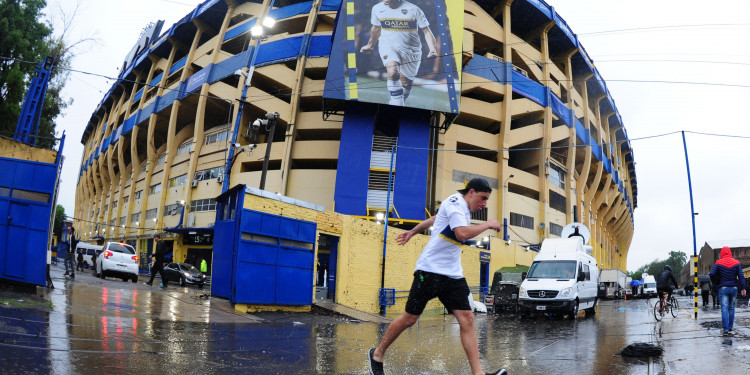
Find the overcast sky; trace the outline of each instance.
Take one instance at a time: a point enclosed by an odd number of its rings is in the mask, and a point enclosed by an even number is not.
[[[694,253],[689,190],[681,131],[686,132],[696,216],[696,238],[698,250],[706,241],[750,239],[745,221],[749,207],[750,173],[746,172],[750,151],[750,126],[746,112],[750,95],[750,52],[747,47],[750,36],[750,3],[730,0],[704,1],[682,0],[641,1],[547,0],[576,34],[606,82],[630,137],[636,163],[638,206],[635,211],[635,232],[628,256],[627,270],[633,270],[656,259],[665,259],[670,251]],[[146,25],[159,19],[165,20],[164,31],[201,2],[194,0],[118,0],[88,1],[83,2],[72,31],[71,40],[94,36],[102,43],[90,44],[73,62],[73,69],[115,78],[123,61]],[[94,110],[112,84],[112,79],[73,72],[64,94],[76,101],[57,122],[59,131],[65,130],[67,137],[64,153],[66,157],[59,200],[69,215],[73,214],[75,189],[83,148],[80,142],[83,131]],[[70,13],[79,0],[49,0],[49,12],[55,19],[58,6]],[[735,136],[727,137],[695,134],[695,132]]]

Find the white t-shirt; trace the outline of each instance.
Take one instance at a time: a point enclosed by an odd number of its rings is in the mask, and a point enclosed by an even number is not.
[[[406,49],[414,53],[421,53],[421,41],[418,32],[419,29],[429,26],[429,23],[421,9],[415,5],[404,0],[398,8],[393,9],[381,2],[373,6],[371,16],[371,23],[372,25],[381,27],[381,34],[378,43],[389,47],[396,50]]]
[[[416,263],[415,271],[419,270],[447,276],[452,278],[459,279],[464,277],[461,262],[461,243],[456,237],[454,230],[458,227],[469,226],[471,217],[467,202],[460,193],[455,193],[447,198],[442,204],[436,215],[430,240],[422,252]]]

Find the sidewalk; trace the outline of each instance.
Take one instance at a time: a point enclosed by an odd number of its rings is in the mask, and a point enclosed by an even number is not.
[[[695,312],[692,298],[690,305],[682,307],[678,318],[666,317],[660,323],[656,323],[654,330],[657,341],[665,351],[661,359],[664,374],[750,374],[750,309],[743,303],[738,303],[735,314],[734,337],[723,337],[721,326],[721,313],[720,309],[709,308],[705,309],[699,306],[698,319],[694,319]]]
[[[347,317],[364,322],[384,323],[386,324],[391,322],[391,319],[378,315],[372,314],[337,304],[327,299],[313,299],[313,310],[317,309],[324,313],[347,316]]]

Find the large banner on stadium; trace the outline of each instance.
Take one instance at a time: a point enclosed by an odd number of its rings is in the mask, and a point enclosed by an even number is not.
[[[464,0],[344,0],[338,16],[326,79],[324,97],[328,98],[375,103],[432,110],[457,114],[459,109],[464,7]]]

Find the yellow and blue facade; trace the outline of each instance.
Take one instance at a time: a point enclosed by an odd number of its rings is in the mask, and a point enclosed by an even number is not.
[[[638,198],[633,154],[621,116],[600,74],[566,22],[545,1],[463,1],[463,28],[450,34],[462,44],[454,70],[461,72],[455,84],[460,96],[457,114],[324,97],[328,70],[339,64],[331,60],[332,53],[344,47],[335,44],[337,17],[347,15],[347,1],[206,1],[153,40],[129,65],[92,114],[81,140],[85,147],[76,194],[75,226],[85,239],[97,236],[134,243],[142,254],[149,251],[151,237],[158,232],[171,244],[175,260],[191,261],[212,251],[218,196],[240,183],[255,188],[266,173],[265,191],[316,205],[341,224],[328,231],[318,223],[317,233],[338,238],[339,250],[348,240],[360,247],[378,249],[375,256],[364,258],[338,251],[336,262],[336,301],[369,310],[378,304],[383,249],[382,236],[363,235],[364,227],[383,228],[381,216],[387,211],[391,225],[406,227],[433,214],[442,200],[475,176],[486,178],[494,189],[486,211],[476,214],[474,220],[507,219],[510,245],[492,236],[490,270],[511,255],[516,265],[531,261],[525,249],[557,235],[568,222],[579,221],[591,228],[594,254],[603,268],[625,268]],[[254,128],[251,123],[272,111],[280,114],[273,138],[267,128]],[[471,285],[480,285],[479,253],[464,264]],[[277,21],[263,38],[252,38],[250,29],[267,16]],[[343,275],[355,272],[359,281],[364,271],[374,273],[374,291]],[[387,263],[405,249],[389,244],[396,237],[389,233]],[[497,253],[505,246],[519,251]],[[235,142],[246,151],[236,153]],[[267,171],[262,168],[268,150]],[[401,259],[406,263],[419,252]]]

